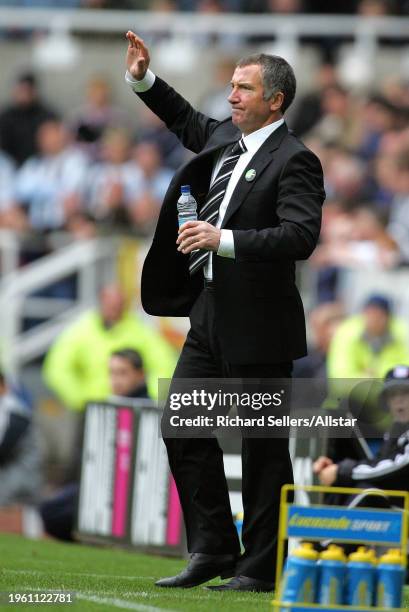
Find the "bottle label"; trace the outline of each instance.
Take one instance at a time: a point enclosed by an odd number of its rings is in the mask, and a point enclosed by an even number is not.
[[[185,223],[189,221],[196,221],[197,219],[197,215],[193,213],[192,214],[180,215],[178,217],[178,222],[180,228],[184,223]]]

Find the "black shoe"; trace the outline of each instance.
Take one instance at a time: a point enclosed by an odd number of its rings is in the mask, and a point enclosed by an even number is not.
[[[266,592],[270,592],[274,590],[274,584],[269,582],[240,575],[234,577],[228,582],[224,584],[218,585],[210,585],[204,588],[215,591],[233,590],[238,591]]]
[[[177,587],[182,588],[190,588],[201,584],[219,576],[223,579],[234,576],[236,561],[236,556],[232,554],[222,555],[213,555],[202,553],[192,553],[187,567],[179,574],[175,576],[158,580],[155,584],[157,586],[171,588]]]

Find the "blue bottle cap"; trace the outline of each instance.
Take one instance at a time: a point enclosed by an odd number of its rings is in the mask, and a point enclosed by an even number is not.
[[[181,188],[181,193],[184,194],[190,194],[190,185],[182,185]]]

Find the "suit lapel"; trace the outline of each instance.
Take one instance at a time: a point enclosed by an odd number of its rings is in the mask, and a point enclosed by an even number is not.
[[[230,199],[221,227],[224,228],[232,216],[242,204],[248,194],[254,186],[265,168],[272,162],[274,155],[274,151],[278,149],[283,139],[288,133],[287,125],[284,123],[270,135],[252,158],[246,167],[235,188]],[[248,181],[244,178],[249,169],[255,170],[256,176],[253,181]]]

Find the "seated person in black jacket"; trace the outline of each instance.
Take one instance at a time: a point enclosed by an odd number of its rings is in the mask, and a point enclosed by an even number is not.
[[[363,489],[374,488],[389,490],[409,490],[409,365],[399,365],[389,371],[386,375],[380,401],[384,402],[390,412],[392,419],[391,427],[384,436],[383,444],[373,461],[346,458],[336,464],[328,457],[319,457],[314,464],[314,473],[318,475],[320,483],[325,486],[332,486],[355,487]]]

